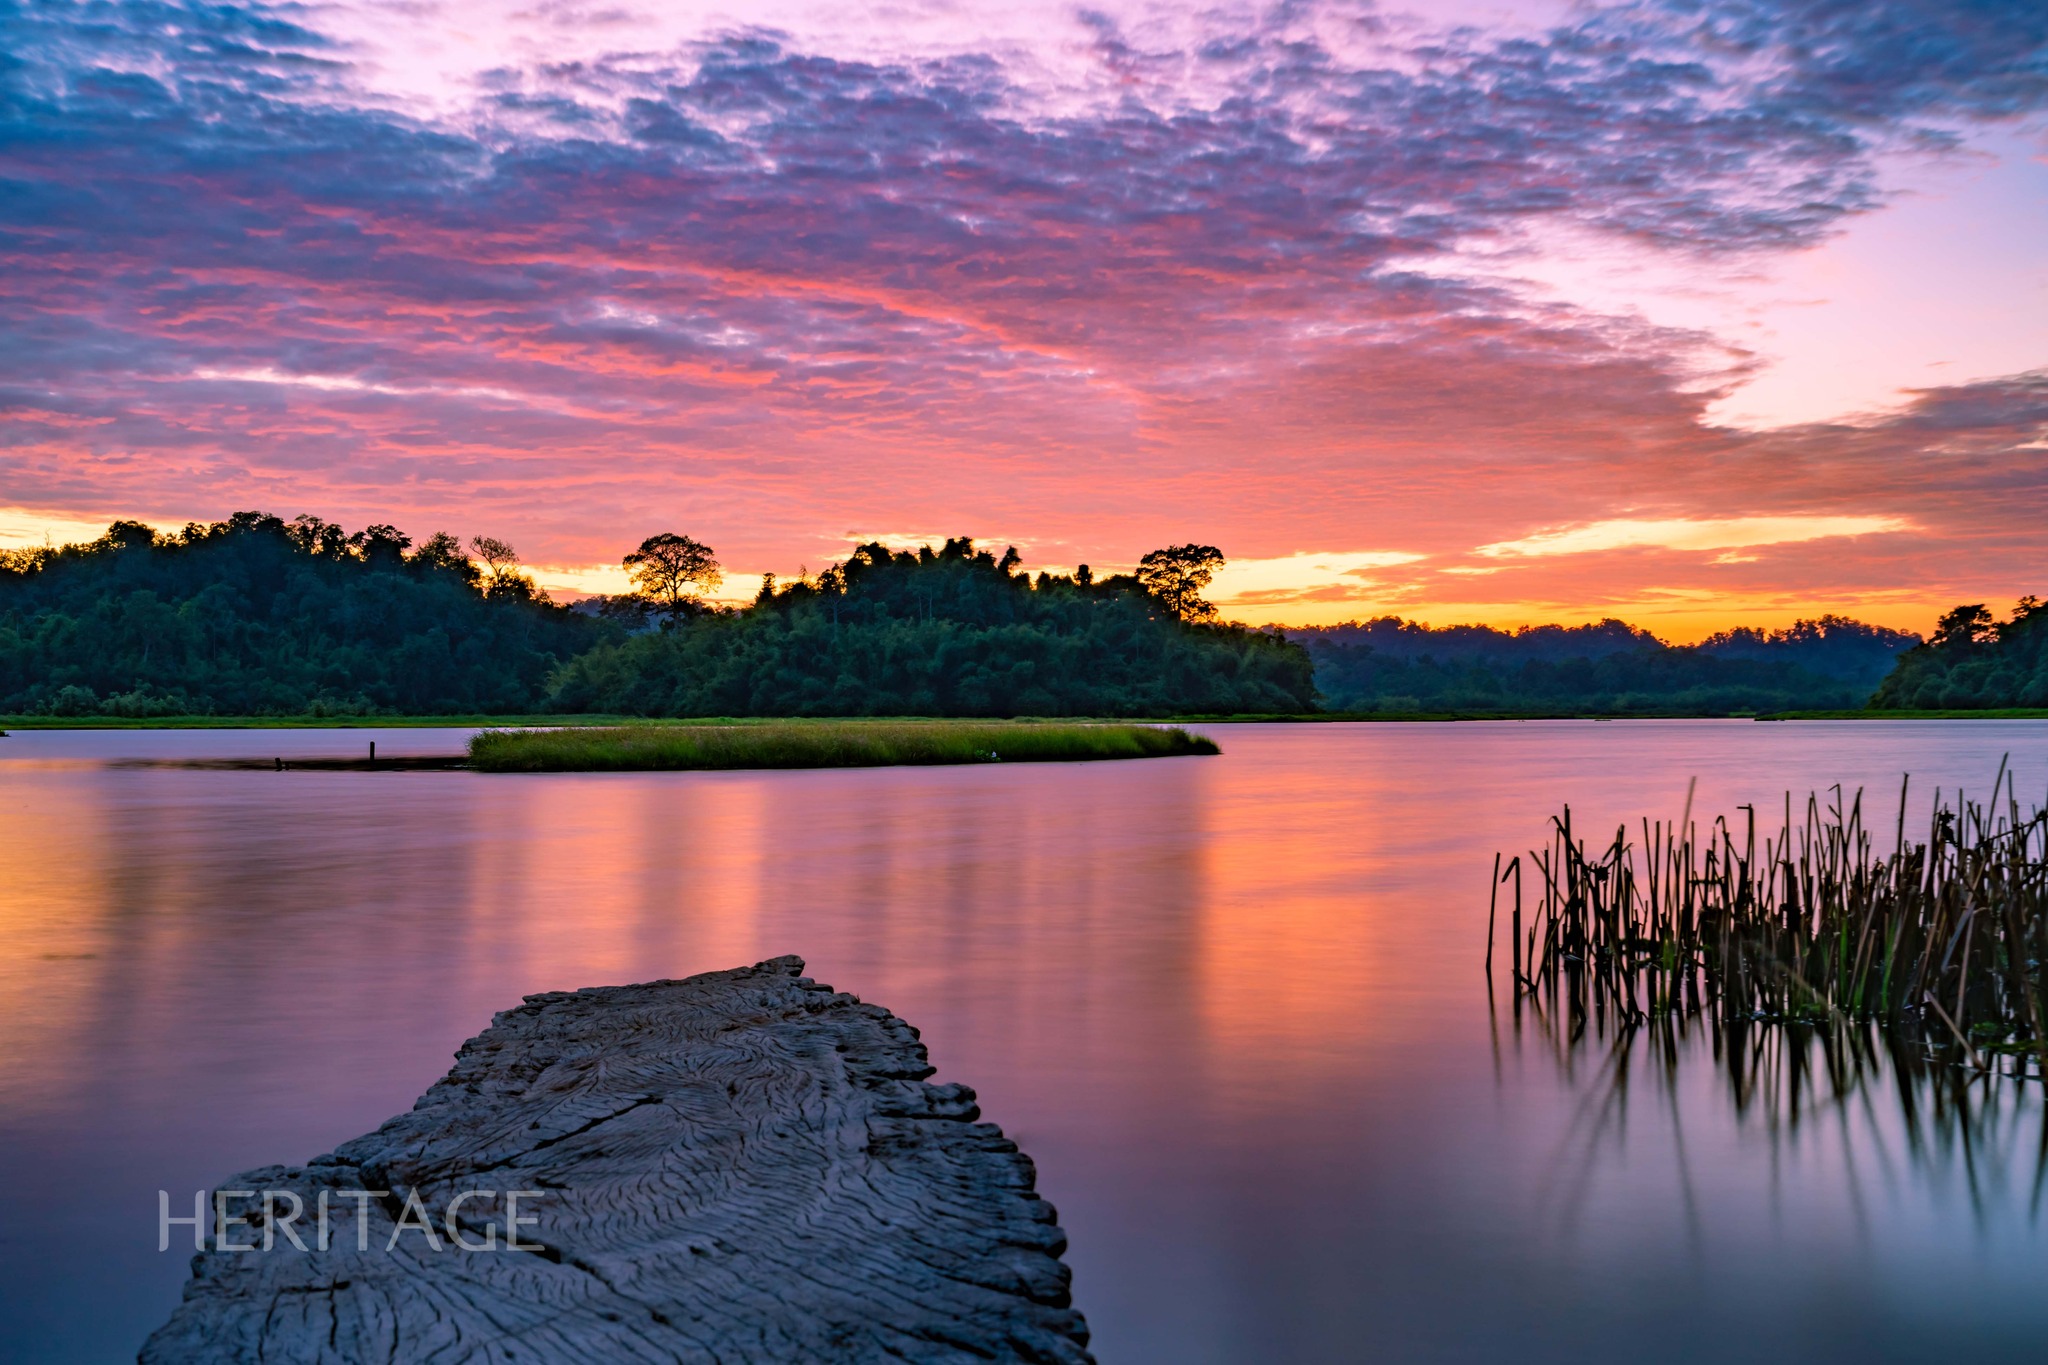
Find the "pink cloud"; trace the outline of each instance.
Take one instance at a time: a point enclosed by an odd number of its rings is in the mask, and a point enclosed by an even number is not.
[[[326,37],[279,18],[250,34],[198,12],[176,51],[150,26],[23,30],[28,132],[0,153],[9,206],[0,210],[0,470],[10,503],[59,512],[116,506],[171,521],[249,507],[507,534],[543,563],[602,563],[651,529],[688,529],[746,572],[823,563],[849,524],[1012,529],[1057,562],[1127,563],[1150,545],[1195,537],[1262,561],[1330,547],[1414,556],[1372,587],[1408,609],[1651,604],[1722,592],[1730,602],[1915,598],[1913,608],[2020,582],[2042,547],[2043,380],[2033,375],[1925,391],[1883,420],[1737,432],[1706,415],[1737,372],[1701,375],[1698,335],[1527,296],[1464,266],[1472,244],[1559,222],[1697,260],[1802,247],[1873,204],[1872,128],[1906,136],[1921,116],[1987,117],[2028,99],[2022,75],[1967,44],[1939,81],[1882,80],[1847,36],[1764,84],[1743,84],[1645,17],[1607,19],[1602,44],[1462,38],[1394,61],[1248,26],[1229,47],[1178,50],[1109,24],[1090,41],[1133,93],[1113,100],[1035,101],[1026,66],[954,51],[850,60],[759,36],[499,71],[482,105],[418,118],[378,105]],[[1913,535],[1725,552],[1652,545],[1470,575],[1476,549],[1574,524],[1797,516],[1910,520]],[[1266,606],[1358,600],[1356,588],[1261,586]]]

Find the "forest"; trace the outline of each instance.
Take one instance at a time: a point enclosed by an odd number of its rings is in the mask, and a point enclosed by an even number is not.
[[[1310,652],[1323,702],[1330,710],[1357,712],[1459,712],[1702,715],[1859,707],[1919,637],[1829,614],[1774,632],[1739,627],[1692,646],[1670,646],[1648,632],[1614,619],[1581,626],[1543,625],[1508,631],[1474,624],[1436,628],[1392,617],[1287,632]]]
[[[1307,712],[1316,705],[1308,654],[1276,633],[1214,623],[1215,610],[1198,596],[1219,556],[1209,547],[1177,546],[1148,556],[1138,575],[1092,580],[1084,566],[1073,576],[1021,573],[1014,549],[999,557],[959,537],[911,552],[868,543],[815,579],[780,585],[767,580],[752,606],[736,612],[682,610],[620,642],[598,646],[562,668],[550,700],[559,709],[659,716],[1068,715],[1122,716]]]
[[[136,522],[117,522],[94,543],[0,553],[0,712],[141,717],[185,714],[330,715],[520,712],[533,708],[554,669],[616,629],[548,602],[503,543],[479,537],[467,548],[443,534],[418,543],[387,525],[350,534],[322,519],[247,512],[164,536]]]
[[[1698,715],[1807,710],[2048,706],[2048,610],[2029,596],[2002,622],[1980,603],[1946,613],[1929,639],[1828,614],[1775,631],[1736,629],[1681,647],[1615,619],[1582,626],[1434,627],[1393,617],[1287,631],[1226,624],[1202,594],[1224,556],[1196,543],[1149,552],[1130,575],[1026,573],[1014,548],[999,555],[963,537],[910,550],[866,543],[820,574],[782,583],[769,576],[745,606],[712,600],[724,576],[711,547],[672,532],[651,536],[623,558],[634,592],[565,606],[548,600],[504,541],[436,534],[418,542],[387,524],[352,532],[317,517],[243,512],[168,534],[121,521],[92,543],[0,551],[0,714],[67,717],[606,714],[652,716],[1141,716],[1340,713]]]
[[[1900,657],[1897,668],[1883,682],[1870,704],[1875,709],[1985,709],[2019,707],[2048,707],[2048,606],[2030,594],[2017,602],[2009,619],[2000,622],[1985,604],[1961,605],[1942,615],[1930,640]]]
[[[165,536],[138,522],[118,522],[91,544],[0,552],[0,713],[82,716],[614,713],[644,715],[1106,715],[1311,711],[1315,701],[1307,654],[1276,634],[1220,624],[1199,591],[1222,556],[1210,547],[1180,546],[1148,555],[1136,574],[1102,580],[1022,574],[1014,549],[999,558],[964,538],[906,553],[871,544],[814,578],[763,587],[751,606],[726,610],[704,600],[721,576],[710,548],[677,534],[652,535],[624,559],[638,591],[568,609],[547,600],[502,541],[435,534],[420,543],[384,524],[353,533],[316,517],[247,512]]]

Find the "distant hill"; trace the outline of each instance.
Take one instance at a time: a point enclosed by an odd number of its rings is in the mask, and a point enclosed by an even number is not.
[[[1394,617],[1286,631],[1315,661],[1317,686],[1328,709],[1351,711],[1456,711],[1723,714],[1740,711],[1860,707],[1900,654],[1916,645],[1920,637],[1835,616],[1822,616],[1777,632],[1737,629],[1692,646],[1669,646],[1651,633],[1613,619],[1583,626],[1540,626],[1506,631],[1478,624],[1434,628]]]
[[[1824,615],[1775,632],[1741,627],[1709,637],[1694,648],[1713,657],[1791,664],[1815,674],[1867,691],[1874,689],[1888,676],[1904,654],[1922,642],[1919,635],[1871,625],[1837,615]]]

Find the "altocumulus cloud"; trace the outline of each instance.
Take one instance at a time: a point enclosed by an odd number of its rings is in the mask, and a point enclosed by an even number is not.
[[[1598,10],[1548,33],[1430,32],[1355,6],[1289,6],[1212,20],[1174,49],[1092,19],[1104,95],[1053,101],[1004,55],[969,51],[854,59],[808,45],[802,33],[725,32],[657,51],[616,50],[483,72],[458,112],[423,116],[377,93],[356,52],[305,6],[0,2],[0,504],[209,515],[239,504],[490,520],[563,563],[605,559],[626,528],[686,518],[737,562],[785,565],[827,552],[814,528],[853,523],[1029,527],[1053,559],[1107,561],[1188,533],[1309,577],[1244,584],[1248,598],[1353,597],[1365,570],[1522,543],[1560,525],[1791,518],[1916,525],[1921,576],[1962,582],[2004,554],[2040,547],[2040,377],[1925,392],[1893,418],[1754,434],[1715,430],[1700,415],[1729,359],[1699,337],[1529,299],[1459,261],[1556,222],[1708,261],[1802,248],[1881,201],[1884,154],[1952,145],[1978,122],[2028,117],[2048,102],[2048,9],[2031,0],[1642,4]],[[1898,551],[1874,547],[1837,562],[1888,582]]]

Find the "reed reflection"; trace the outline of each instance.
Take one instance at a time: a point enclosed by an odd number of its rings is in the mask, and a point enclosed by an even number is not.
[[[1824,1166],[1863,1223],[1863,1210],[1897,1205],[1903,1195],[1937,1208],[1966,1204],[1978,1232],[2040,1228],[2048,1174],[2048,1111],[2039,1082],[1959,1064],[1870,1021],[1820,1025],[1735,1019],[1716,1022],[1669,1013],[1640,1020],[1550,1010],[1539,996],[1524,994],[1508,1009],[1505,1041],[1497,1012],[1494,1043],[1519,1062],[1546,1061],[1572,1098],[1570,1118],[1545,1177],[1539,1209],[1563,1225],[1582,1220],[1597,1171],[1630,1151],[1631,1135],[1662,1132],[1690,1238],[1701,1237],[1702,1201],[1686,1136],[1695,1129],[1717,1135],[1729,1128],[1766,1146],[1774,1171]],[[1766,1187],[1774,1213],[1787,1212],[1782,1183]]]
[[[1511,885],[1506,966],[1515,1050],[1540,1037],[1577,1099],[1556,1187],[1569,1214],[1602,1145],[1628,1129],[1634,1086],[1649,1078],[1649,1103],[1667,1122],[1690,1233],[1699,1234],[1682,1097],[1709,1105],[1694,1074],[1709,1072],[1738,1133],[1762,1133],[1777,1171],[1781,1156],[1814,1150],[1815,1133],[1834,1134],[1844,1187],[1862,1217],[1864,1166],[1879,1169],[1895,1199],[1900,1178],[1938,1199],[1960,1191],[1978,1227],[2011,1213],[2037,1220],[2048,1170],[2048,1129],[2042,1119],[2043,963],[2048,947],[2048,807],[2023,810],[2002,763],[1987,801],[1934,798],[1922,842],[1907,838],[1907,783],[1902,783],[1889,854],[1876,853],[1859,793],[1809,796],[1799,817],[1788,794],[1778,828],[1759,836],[1756,808],[1742,806],[1739,826],[1717,817],[1703,836],[1687,812],[1672,825],[1642,821],[1640,846],[1625,825],[1595,850],[1575,834],[1570,807],[1553,821],[1549,846],[1497,865],[1489,935],[1501,921],[1500,888]],[[1532,906],[1522,897],[1525,864],[1541,888]],[[1490,994],[1496,957],[1490,937],[1486,967]]]

